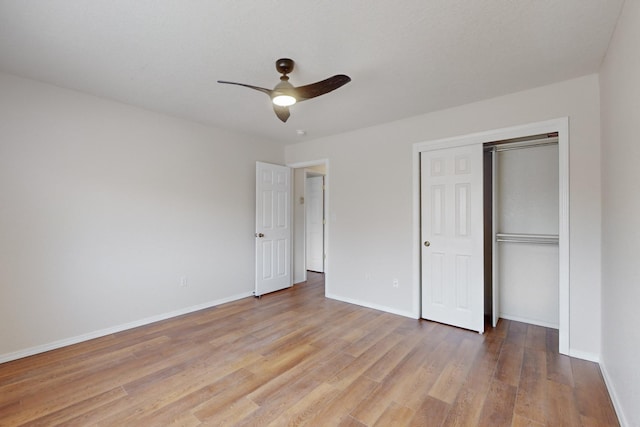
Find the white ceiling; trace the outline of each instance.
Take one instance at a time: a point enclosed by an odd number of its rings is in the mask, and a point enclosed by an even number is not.
[[[185,118],[286,143],[330,135],[458,105],[597,72],[604,55],[623,0],[347,0],[340,1],[314,0],[0,0],[0,70]],[[268,96],[246,88],[216,84],[216,80],[230,80],[271,88],[279,81],[274,64],[279,57],[291,57],[297,62],[290,81],[295,85],[308,84],[336,74],[348,74],[353,81],[335,92],[292,106],[289,122],[281,123],[272,112]],[[305,138],[295,134],[298,129],[307,130]]]

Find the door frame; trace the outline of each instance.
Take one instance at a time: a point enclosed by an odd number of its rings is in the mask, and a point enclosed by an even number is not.
[[[413,311],[416,318],[420,318],[421,308],[421,239],[420,216],[420,153],[424,151],[516,138],[545,133],[558,132],[559,194],[559,352],[568,356],[570,347],[570,276],[569,265],[570,243],[569,228],[570,224],[569,211],[569,117],[563,117],[557,119],[492,130],[445,138],[420,142],[413,144],[413,277]]]
[[[324,179],[325,190],[324,191],[324,203],[325,219],[326,219],[324,227],[324,270],[325,296],[330,294],[330,248],[329,235],[330,221],[328,220],[330,209],[330,163],[328,158],[324,158],[322,159],[291,163],[286,163],[287,166],[293,169],[298,169],[316,166],[324,166],[325,170]],[[294,224],[294,240],[295,238],[296,228],[296,224]],[[301,231],[306,234],[306,228]],[[305,246],[306,244],[306,236],[305,237]],[[292,198],[294,192],[292,190]],[[292,271],[293,269],[293,261],[292,263]]]

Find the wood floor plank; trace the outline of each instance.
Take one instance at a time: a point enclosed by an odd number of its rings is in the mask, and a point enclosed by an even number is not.
[[[452,328],[447,328],[446,333],[435,349],[423,360],[423,364],[414,371],[413,376],[413,380],[409,383],[408,387],[413,393],[402,403],[406,406],[415,409],[421,405],[424,399],[430,395],[432,387],[436,382],[447,364],[452,360],[455,351],[461,341],[461,336]],[[466,331],[469,335],[471,332]]]
[[[148,391],[149,389],[162,387],[172,381],[201,376],[199,366],[209,364],[215,357],[215,349],[199,348],[203,351],[186,352],[175,356],[171,364],[160,365],[158,370],[151,370],[145,375],[133,376],[121,385],[129,395],[139,395]],[[242,359],[244,365],[260,359],[262,357],[254,353],[246,353]]]
[[[580,427],[582,424],[580,416],[573,397],[573,388],[569,386],[551,381],[547,381],[547,385],[546,389],[547,393],[546,399],[547,403],[547,410],[548,416],[546,425],[553,426]]]
[[[232,387],[239,381],[248,376],[253,375],[248,370],[240,369],[227,375],[196,390],[189,392],[185,391],[171,400],[155,400],[153,406],[146,408],[152,408],[143,411],[135,416],[135,424],[140,425],[159,426],[176,422],[175,418],[177,414],[191,413],[194,408],[218,395],[222,394],[227,387]],[[121,411],[115,418],[118,421],[125,417]],[[146,403],[142,402],[138,404],[141,408]],[[257,405],[253,404],[251,409],[257,409]],[[188,422],[192,421],[192,417],[187,417]],[[242,410],[247,410],[244,406]]]
[[[378,420],[374,425],[376,427],[400,427],[407,426],[414,416],[414,411],[395,402],[391,402]]]
[[[480,417],[486,396],[494,376],[504,337],[506,332],[502,334],[487,338],[484,344],[478,352],[471,366],[470,371],[462,387],[450,409],[447,416],[442,425],[445,426],[471,426],[476,425]]]
[[[518,388],[516,403],[514,412],[526,418],[545,424],[551,419],[547,414],[547,392],[546,351],[538,351],[527,349],[524,354],[522,371]]]
[[[484,343],[479,349],[471,366],[470,371],[462,388],[470,388],[484,394],[488,389],[495,373],[501,350],[502,344],[502,340],[497,337],[487,337]]]
[[[505,342],[502,347],[498,360],[496,368],[495,377],[502,382],[515,386],[519,384],[523,358],[524,354],[524,349],[523,345],[516,343]]]
[[[321,362],[316,366],[308,371],[308,375],[320,382],[333,378],[340,372],[353,363],[356,358],[346,353],[339,352],[339,353],[326,358],[325,361]]]
[[[150,340],[144,340],[138,343],[115,349],[111,352],[95,355],[90,358],[83,357],[73,364],[60,363],[53,366],[45,373],[46,383],[40,375],[34,374],[19,381],[8,381],[0,384],[0,396],[4,399],[18,399],[29,398],[34,395],[38,395],[46,389],[62,387],[66,384],[75,383],[81,378],[85,377],[89,374],[95,374],[102,369],[111,371],[116,368],[136,359],[135,352],[142,348],[152,347],[152,343],[167,343],[167,337],[157,337]],[[147,360],[159,359],[158,355],[150,355]]]
[[[588,420],[603,425],[613,426],[618,425],[618,421],[614,411],[612,402],[608,393],[599,367],[595,363],[572,358],[571,363],[575,383],[574,394],[577,407],[581,416]]]
[[[193,414],[186,412],[188,413],[182,413],[173,418],[166,423],[162,424],[155,424],[158,425],[164,425],[168,427],[197,427],[203,424]]]
[[[414,341],[413,348],[403,359],[393,366],[393,370],[383,378],[381,382],[372,392],[367,399],[362,401],[350,414],[367,425],[372,425],[380,417],[389,401],[403,402],[405,405],[410,404],[412,397],[421,392],[426,393],[425,389],[427,384],[423,381],[425,370],[420,368],[425,364],[434,348],[430,345],[432,341],[424,337]],[[447,335],[444,332],[441,336]],[[418,371],[421,375],[416,375]],[[420,405],[416,404],[416,408]]]
[[[404,359],[413,349],[416,343],[420,338],[420,334],[416,333],[407,335],[402,339],[362,374],[375,381],[380,382],[397,367],[400,361]],[[395,336],[401,337],[395,330],[394,332]]]
[[[389,333],[386,339],[380,340],[366,352],[355,358],[352,362],[339,372],[332,378],[326,381],[338,388],[344,388],[356,380],[371,366],[402,339],[400,335]]]
[[[374,389],[377,383],[365,377],[360,376],[343,389],[323,408],[322,408],[311,418],[301,425],[320,426],[324,426],[337,425],[346,418],[349,417],[351,412],[362,399],[366,399]]]
[[[516,397],[516,387],[498,380],[494,380],[491,385],[489,391],[485,400],[478,425],[483,426],[499,427],[504,426],[511,426],[514,414],[513,410]]]
[[[547,344],[546,339],[546,328],[540,326],[534,325],[528,325],[525,340],[525,347],[535,350],[546,351]]]
[[[513,422],[512,423],[512,427],[544,427],[545,425],[529,419],[517,414],[514,414]]]
[[[501,339],[504,340],[508,331],[510,323],[510,321],[505,319],[498,319],[498,321],[496,327],[492,328],[491,329],[491,335]]]
[[[367,425],[362,423],[351,416],[347,416],[349,417],[344,418],[338,425],[337,427],[367,427]]]
[[[438,370],[431,369],[431,366],[425,367],[421,367],[414,372],[412,378],[408,383],[408,390],[412,390],[410,395],[405,395],[405,399],[401,400],[404,405],[415,410],[422,405],[425,399],[429,398],[431,388],[438,378]]]
[[[383,315],[377,317],[367,324],[363,325],[363,329],[371,331],[361,338],[344,349],[343,351],[356,357],[361,355],[375,345],[379,341],[394,330],[397,327],[399,319],[395,319],[395,321],[391,322]]]
[[[476,426],[480,417],[487,394],[470,388],[463,388],[458,395],[455,401],[451,407],[442,425],[448,427],[455,427]]]
[[[277,418],[268,425],[272,427],[285,425],[298,426],[304,425],[317,414],[317,412],[328,405],[332,401],[337,398],[339,391],[333,386],[327,383],[322,383],[296,403],[291,406]]]
[[[72,425],[71,419],[78,421],[78,415],[82,415],[92,410],[104,407],[107,404],[117,401],[126,397],[127,393],[120,386],[116,388],[65,407],[54,412],[49,413],[44,416],[31,421],[31,424],[44,426],[53,425]]]
[[[377,383],[370,392],[367,398],[362,400],[350,413],[351,416],[365,425],[373,425],[380,417],[390,402],[394,401],[392,394],[392,389],[388,383]]]
[[[220,420],[221,414],[224,414],[224,410],[230,406],[241,400],[246,400],[246,396],[257,388],[266,381],[268,381],[268,375],[262,375],[251,373],[238,381],[232,385],[230,384],[224,393],[213,394],[211,398],[200,404],[193,409],[194,415],[202,421],[206,421],[214,424]]]
[[[22,398],[20,411],[12,414],[3,414],[2,421],[10,425],[18,425],[60,410],[75,403],[111,390],[119,386],[134,372],[142,375],[159,369],[161,358],[153,356],[146,359],[124,359],[117,365],[97,370],[80,378],[75,378],[73,382],[62,384],[56,381],[55,394],[43,393],[31,394]],[[29,411],[21,410],[29,407]]]
[[[333,352],[333,348],[327,347],[319,350],[313,350],[305,354],[304,357],[298,359],[299,363],[290,366],[291,368],[274,377],[272,380],[264,384],[247,396],[258,405],[262,406],[268,403],[274,396],[282,393],[282,390],[297,382],[300,378],[312,380],[317,376],[312,373],[315,369],[320,369],[327,358],[331,357]],[[322,375],[315,381],[316,385],[326,377]],[[347,355],[348,360],[347,364],[352,362],[353,358]]]
[[[451,362],[446,364],[435,383],[430,389],[429,396],[433,397],[449,404],[452,404],[458,394],[464,380],[462,371],[457,367],[455,363]]]
[[[546,353],[547,367],[547,379],[558,383],[567,385],[571,387],[575,387],[571,365],[571,361],[569,356],[558,354],[560,353],[547,351]]]
[[[205,425],[334,426],[368,427],[376,425],[445,426],[513,425],[518,426],[562,425],[611,426],[619,425],[598,365],[558,354],[558,331],[501,319],[496,328],[488,328],[484,335],[428,321],[411,319],[325,298],[322,274],[308,273],[308,282],[258,298],[244,299],[0,365],[0,426],[196,426]]]
[[[211,394],[215,395],[215,389],[220,387],[220,383],[228,387],[238,381],[242,381],[251,376],[246,370],[240,369],[225,375],[227,369],[207,375],[197,375],[196,370],[189,371],[187,375],[175,375],[168,378],[148,389],[143,393],[131,394],[125,399],[126,404],[122,404],[114,411],[100,421],[98,425],[112,425],[119,423],[130,425],[136,424],[141,419],[163,410],[167,406],[171,405],[197,393],[206,390]],[[156,390],[164,390],[164,393],[155,393]],[[216,384],[212,388],[211,384]]]
[[[442,425],[448,414],[451,408],[451,406],[437,399],[426,397],[421,406],[416,410],[413,416],[407,425],[411,427],[433,426],[436,427]]]
[[[230,402],[225,406],[221,407],[205,419],[205,421],[201,424],[209,426],[234,426],[251,416],[254,413],[260,408],[252,401],[245,397],[241,397]]]
[[[263,426],[268,424],[278,417],[292,405],[296,403],[312,390],[316,389],[319,383],[311,378],[303,375],[296,380],[285,384],[276,391],[268,396],[251,415],[244,418],[237,423],[238,426],[259,425]],[[251,398],[252,394],[250,394],[246,397],[257,403],[256,400]]]
[[[508,328],[507,335],[505,338],[508,343],[514,340],[514,338],[520,339],[524,339],[526,335],[528,329],[530,325],[525,323],[514,321],[508,321]]]
[[[464,338],[461,343],[456,349],[454,355],[444,368],[435,383],[430,390],[429,395],[447,403],[452,404],[456,398],[462,385],[465,381],[472,363],[479,348],[478,344],[470,340]]]

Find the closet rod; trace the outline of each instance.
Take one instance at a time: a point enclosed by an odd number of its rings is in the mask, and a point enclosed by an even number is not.
[[[535,139],[526,141],[522,141],[507,143],[485,144],[484,151],[495,151],[497,152],[513,150],[529,148],[539,147],[558,144],[558,137],[553,137],[547,138]]]
[[[522,243],[541,244],[559,244],[559,235],[539,234],[525,234],[503,233],[496,233],[496,242]]]

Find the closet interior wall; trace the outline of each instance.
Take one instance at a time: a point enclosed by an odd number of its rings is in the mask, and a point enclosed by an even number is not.
[[[485,312],[497,310],[497,317],[554,328],[559,328],[559,261],[558,240],[559,218],[559,178],[557,138],[544,135],[485,145],[485,236],[489,238],[485,248],[485,295],[489,296],[485,305]],[[494,305],[490,303],[493,293],[497,294]]]

